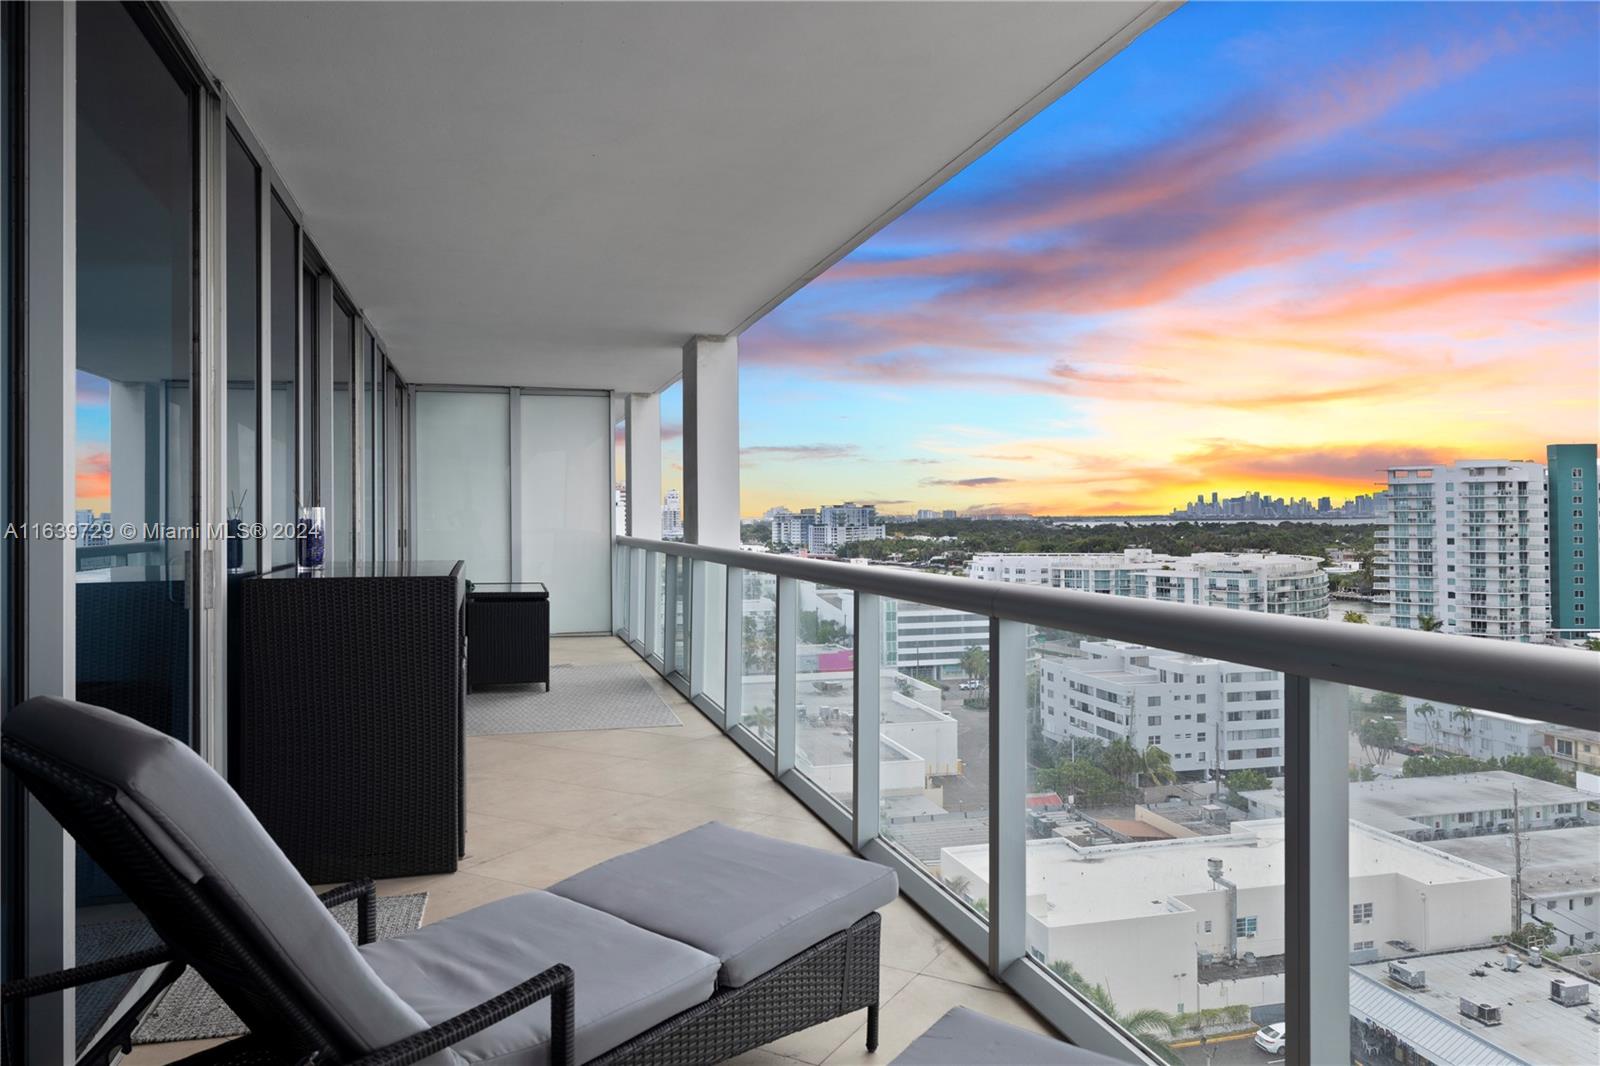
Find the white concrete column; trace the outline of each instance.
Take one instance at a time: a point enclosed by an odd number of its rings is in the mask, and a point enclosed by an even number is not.
[[[740,543],[740,469],[738,397],[738,343],[735,337],[720,338],[697,336],[686,342],[683,352],[684,471],[685,541],[735,549]]]
[[[659,539],[661,535],[662,490],[661,485],[661,438],[659,394],[632,394],[627,398],[626,456],[628,535],[641,538]]]

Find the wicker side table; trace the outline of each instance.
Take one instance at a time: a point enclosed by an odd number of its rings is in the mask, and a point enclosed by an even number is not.
[[[550,682],[549,594],[545,585],[538,582],[474,583],[467,595],[468,667],[467,678],[469,690],[481,685],[542,683],[548,691]]]

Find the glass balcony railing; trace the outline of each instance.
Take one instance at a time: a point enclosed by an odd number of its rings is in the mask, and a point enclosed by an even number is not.
[[[1268,1023],[1286,1024],[1288,1063],[1443,1061],[1429,1039],[1462,1039],[1482,1061],[1567,1062],[1595,1039],[1583,1010],[1561,1006],[1593,985],[1600,891],[1600,796],[1577,789],[1577,774],[1600,774],[1600,655],[1482,638],[1519,624],[1463,620],[1460,637],[987,582],[692,545],[618,538],[618,632],[859,854],[897,869],[904,893],[1005,985],[1078,1043],[1128,1061],[1205,1062]],[[1395,609],[1431,613],[1432,593],[1400,592]]]

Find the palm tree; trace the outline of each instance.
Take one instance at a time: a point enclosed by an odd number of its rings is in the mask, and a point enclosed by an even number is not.
[[[961,667],[968,678],[977,679],[983,679],[987,677],[988,671],[988,650],[978,645],[973,645],[961,653],[960,660]]]
[[[1443,630],[1444,624],[1442,620],[1428,613],[1424,613],[1418,615],[1417,624],[1417,629],[1426,632],[1439,632]]]
[[[970,880],[963,876],[956,876],[944,879],[944,883],[949,890],[959,898],[964,898],[964,894],[970,886]]]
[[[1423,720],[1426,732],[1426,737],[1429,747],[1433,748],[1439,710],[1430,703],[1422,703],[1416,708],[1416,712]]]
[[[775,708],[768,706],[758,706],[743,714],[742,723],[759,737],[774,734]]]
[[[1343,621],[1347,623],[1358,624],[1366,624],[1368,620],[1367,616],[1361,612],[1353,610],[1346,610],[1343,614]]]
[[[1452,721],[1458,721],[1462,723],[1463,745],[1463,754],[1471,755],[1471,739],[1475,716],[1472,710],[1462,705],[1459,705],[1449,713]]]
[[[1171,1039],[1179,1034],[1181,1028],[1178,1017],[1156,1009],[1141,1010],[1124,1015],[1119,1012],[1113,999],[1102,983],[1090,984],[1067,960],[1056,960],[1049,965],[1052,972],[1065,983],[1078,992],[1125,1031],[1132,1035],[1165,1062],[1178,1064],[1182,1061],[1170,1044]]]
[[[1110,742],[1105,749],[1102,758],[1103,768],[1110,774],[1136,787],[1138,774],[1144,767],[1144,756],[1126,738],[1119,738]]]
[[[1147,747],[1142,754],[1142,773],[1153,783],[1159,785],[1170,784],[1178,778],[1172,767],[1171,756],[1159,747],[1152,745]]]

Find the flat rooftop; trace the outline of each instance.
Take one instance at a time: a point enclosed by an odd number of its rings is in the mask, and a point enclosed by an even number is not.
[[[1552,978],[1573,976],[1551,965],[1535,968],[1524,964],[1514,972],[1505,968],[1506,951],[1495,947],[1409,957],[1408,964],[1425,972],[1427,987],[1417,991],[1388,979],[1385,961],[1351,967],[1352,973],[1434,1015],[1433,1019],[1418,1015],[1384,1024],[1437,1062],[1468,1064],[1510,1062],[1542,1066],[1600,1062],[1600,1027],[1585,1019],[1585,1007],[1561,1007],[1548,998]],[[1502,1024],[1489,1027],[1460,1015],[1459,1002],[1463,997],[1500,1006]],[[1357,984],[1352,981],[1352,1012],[1373,995],[1357,996]],[[1501,1059],[1483,1050],[1485,1041],[1510,1057]],[[1591,1004],[1600,1003],[1600,988],[1591,983]]]
[[[1536,897],[1600,891],[1600,825],[1547,830],[1522,834],[1523,889],[1525,894]],[[1435,841],[1428,846],[1474,863],[1510,874],[1516,866],[1515,842],[1511,833]]]
[[[1596,797],[1574,788],[1502,770],[1432,777],[1386,778],[1349,785],[1350,818],[1377,828],[1401,833],[1434,828],[1417,820],[1428,816],[1511,808],[1514,786],[1521,805],[1530,807],[1566,803],[1582,805]],[[1282,812],[1284,798],[1281,789],[1244,791],[1243,797],[1268,809]]]
[[[1052,927],[1088,924],[1189,910],[1180,897],[1221,890],[1209,879],[1208,859],[1222,858],[1224,875],[1241,889],[1263,888],[1285,884],[1284,820],[1237,821],[1227,835],[1084,847],[1062,838],[1027,841],[1027,894],[1044,896],[1048,910],[1040,919]],[[1351,876],[1402,871],[1409,877],[1424,884],[1458,883],[1503,876],[1494,871],[1354,822],[1349,830]],[[987,848],[949,848],[952,857],[979,871],[987,870]]]

